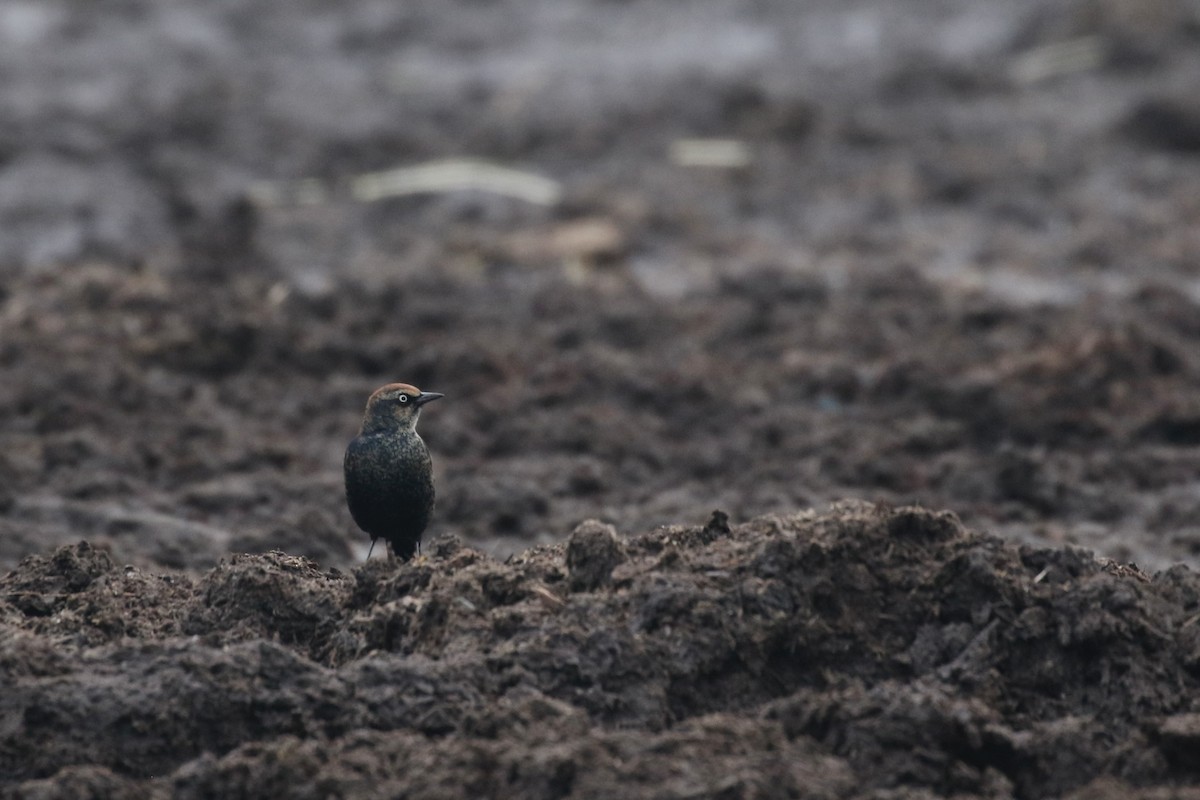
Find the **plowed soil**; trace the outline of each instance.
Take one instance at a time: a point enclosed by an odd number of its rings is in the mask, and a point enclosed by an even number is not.
[[[581,524],[567,544],[536,548],[503,564],[446,536],[410,565],[376,559],[348,574],[284,553],[235,556],[199,578],[167,577],[116,564],[87,543],[31,558],[1,582],[6,637],[1,656],[10,683],[0,705],[5,727],[0,763],[14,796],[301,797],[503,796],[508,797],[852,797],[903,786],[910,796],[1059,797],[1105,774],[1136,785],[1195,780],[1200,721],[1191,699],[1200,686],[1200,575],[1180,566],[1153,577],[1076,549],[1037,549],[966,531],[951,513],[841,503],[829,512],[765,517],[732,528],[719,513],[704,527],[669,527],[625,540],[598,521]]]
[[[0,4],[0,576],[0,797],[1190,797],[1200,773],[1200,270],[1200,13],[1188,0],[758,2],[563,0],[308,3],[43,0]],[[422,557],[408,565],[372,557],[344,506],[340,459],[371,389],[397,379],[447,394],[421,416],[440,496]]]

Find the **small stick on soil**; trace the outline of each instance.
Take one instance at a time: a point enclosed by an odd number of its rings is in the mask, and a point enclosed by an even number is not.
[[[566,601],[561,598],[545,586],[536,585],[530,588],[531,593],[536,595],[548,606],[554,609],[558,609],[566,605]]]

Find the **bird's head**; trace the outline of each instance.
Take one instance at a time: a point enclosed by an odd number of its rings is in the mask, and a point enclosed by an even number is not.
[[[414,430],[422,406],[426,403],[441,398],[443,394],[435,392],[424,392],[412,385],[403,383],[390,383],[376,390],[368,399],[361,432],[366,433],[401,429]]]

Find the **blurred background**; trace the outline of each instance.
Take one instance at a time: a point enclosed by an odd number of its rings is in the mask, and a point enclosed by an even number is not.
[[[427,538],[450,532],[499,556],[564,538],[581,519],[601,518],[628,534],[663,524],[700,524],[718,507],[735,519],[796,512],[843,497],[950,508],[972,526],[1038,544],[1074,543],[1151,568],[1198,559],[1200,540],[1200,3],[1195,0],[976,0],[482,0],[302,2],[163,0],[2,0],[0,29],[0,567],[85,537],[127,562],[176,568],[205,568],[230,552],[281,549],[342,568],[360,562],[368,544],[343,507],[341,459],[371,389],[397,379],[448,395],[423,415],[421,431],[435,456],[440,503]]]

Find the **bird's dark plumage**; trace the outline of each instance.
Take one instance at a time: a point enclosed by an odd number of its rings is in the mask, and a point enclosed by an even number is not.
[[[344,461],[344,468],[347,503],[355,523],[375,540],[381,537],[388,542],[394,555],[406,560],[414,555],[432,514],[435,496],[430,455],[415,427],[421,406],[444,395],[433,392],[422,392],[410,384],[392,383],[379,389],[369,398],[359,434],[348,446]]]

